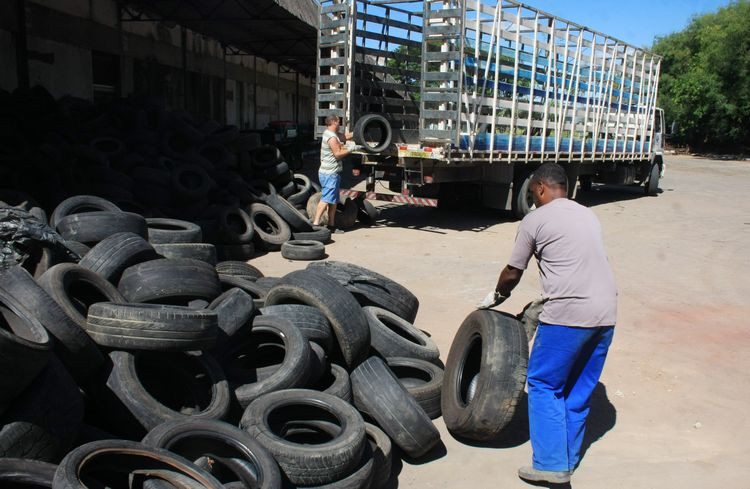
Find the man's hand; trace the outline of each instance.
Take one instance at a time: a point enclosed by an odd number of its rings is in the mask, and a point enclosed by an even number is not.
[[[476,309],[488,309],[496,306],[502,303],[508,297],[502,295],[496,291],[492,291],[485,297],[483,301],[476,305]]]
[[[354,135],[353,132],[346,132],[345,131],[344,136],[346,140],[350,140],[353,139]]]
[[[356,144],[352,141],[347,141],[346,144],[346,149],[350,152],[358,151],[362,149],[362,146]]]

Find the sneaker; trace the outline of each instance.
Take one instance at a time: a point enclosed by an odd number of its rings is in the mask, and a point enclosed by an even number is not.
[[[561,484],[570,482],[570,471],[553,471],[539,470],[529,466],[527,467],[523,467],[518,470],[518,475],[522,480],[537,482],[545,482],[557,484]]]

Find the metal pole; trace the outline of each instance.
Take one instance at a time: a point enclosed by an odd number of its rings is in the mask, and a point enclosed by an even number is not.
[[[28,62],[27,39],[26,16],[26,4],[25,0],[16,0],[17,15],[16,50],[17,72],[17,80],[19,88],[29,88],[30,83]]]

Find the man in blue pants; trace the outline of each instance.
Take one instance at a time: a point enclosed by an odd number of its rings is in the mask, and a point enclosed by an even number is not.
[[[541,278],[543,307],[529,361],[527,378],[530,437],[533,451],[532,466],[519,469],[518,476],[527,481],[558,483],[566,483],[579,462],[590,398],[600,376],[613,335],[617,311],[617,292],[612,271],[605,253],[600,223],[591,210],[567,199],[567,179],[564,169],[558,164],[548,163],[540,166],[533,174],[530,187],[537,209],[528,214],[519,225],[515,245],[507,266],[502,270],[496,287],[478,307],[485,308],[494,307],[507,298],[518,283],[532,255],[537,258]]]

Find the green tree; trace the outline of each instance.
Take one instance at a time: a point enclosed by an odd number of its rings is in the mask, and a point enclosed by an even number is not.
[[[652,50],[663,57],[660,85],[659,103],[665,110],[668,127],[673,121],[677,123],[677,140],[699,149],[745,150],[750,147],[750,0],[738,0],[716,12],[695,17],[685,30],[655,40]]]

